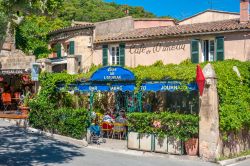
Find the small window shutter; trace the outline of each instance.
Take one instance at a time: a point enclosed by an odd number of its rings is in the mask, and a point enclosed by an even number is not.
[[[191,62],[194,63],[199,63],[199,41],[197,40],[192,40],[191,45]]]
[[[108,64],[108,45],[103,45],[103,59],[102,60],[103,66],[107,66]]]
[[[224,37],[217,37],[216,40],[216,60],[219,61],[223,61],[224,59]]]
[[[69,44],[69,53],[70,55],[74,55],[75,53],[75,45],[74,41],[70,41]]]
[[[119,45],[120,55],[120,64],[121,66],[125,66],[125,44],[121,44]]]
[[[61,58],[61,44],[59,42],[56,46],[57,58]]]

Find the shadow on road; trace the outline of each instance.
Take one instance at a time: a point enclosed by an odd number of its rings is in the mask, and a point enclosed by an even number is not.
[[[29,133],[22,129],[17,127],[11,126],[0,126],[0,165],[6,165],[10,166],[15,165],[23,165],[27,166],[34,165],[42,165],[66,163],[70,162],[74,157],[85,156],[81,151],[80,153],[79,147],[65,143],[56,141],[48,138],[39,134]]]

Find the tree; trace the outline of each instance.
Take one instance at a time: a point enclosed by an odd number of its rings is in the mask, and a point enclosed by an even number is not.
[[[17,29],[16,32],[16,47],[20,49],[27,53],[32,52],[38,58],[42,58],[47,57],[50,52],[48,48],[48,43],[47,34],[51,31],[61,28],[68,25],[68,22],[63,21],[57,18],[56,19],[44,16],[40,16],[32,15],[30,16],[26,16],[24,20]]]
[[[1,37],[0,38],[0,49],[1,51],[3,41],[4,41],[5,36],[4,35],[7,31],[7,36],[11,38],[10,40],[14,41],[15,28],[23,21],[24,17],[24,16],[29,15],[33,13],[38,14],[49,15],[53,15],[58,7],[60,7],[62,3],[65,0],[0,0],[0,28],[1,28],[0,33]]]
[[[73,20],[81,21],[94,22],[103,21],[111,19],[119,18],[127,16],[128,15],[124,12],[129,9],[129,15],[135,17],[135,18],[142,17],[149,17],[147,18],[155,17],[155,15],[149,12],[147,12],[141,7],[132,7],[125,5],[119,5],[113,2],[111,3],[104,2],[103,0],[65,0],[63,4],[63,6],[59,12],[58,10],[58,16],[64,20],[70,21]]]

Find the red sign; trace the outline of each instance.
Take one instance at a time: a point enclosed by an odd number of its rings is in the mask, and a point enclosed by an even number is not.
[[[202,96],[205,84],[205,78],[201,68],[200,65],[197,65],[196,76],[196,80],[200,94],[200,96]]]

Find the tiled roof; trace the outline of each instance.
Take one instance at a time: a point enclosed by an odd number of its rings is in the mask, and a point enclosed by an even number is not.
[[[127,32],[120,34],[113,34],[111,37],[110,35],[106,36],[96,36],[95,43],[102,43],[116,41],[128,41],[144,39],[160,38],[165,37],[171,37],[186,36],[204,34],[211,34],[238,31],[250,31],[250,22],[245,24],[241,24],[238,19],[232,19],[230,20],[218,21],[214,22],[200,23],[184,25],[171,26],[159,27],[141,29],[137,29]]]
[[[95,26],[94,25],[93,23],[85,23],[87,24],[83,24],[79,25],[80,24],[73,26],[66,27],[53,31],[49,32],[48,36],[49,35],[52,35],[60,33],[65,32],[76,30],[87,28],[91,28]]]

